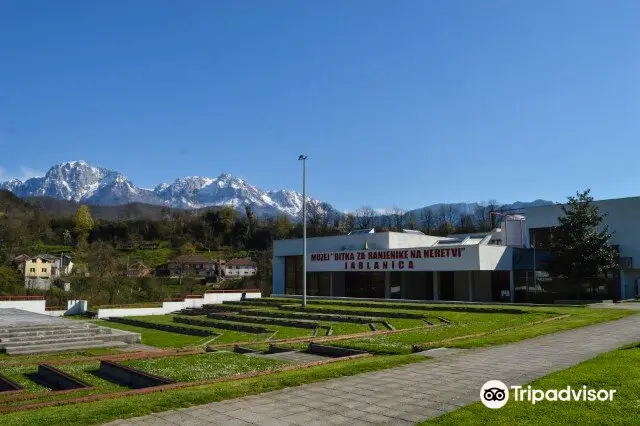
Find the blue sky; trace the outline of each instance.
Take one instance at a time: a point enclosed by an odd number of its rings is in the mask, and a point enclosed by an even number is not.
[[[216,176],[225,170],[265,189],[300,189],[300,152],[308,154],[308,184],[311,195],[346,210],[362,206],[415,208],[436,202],[546,199],[561,200],[578,189],[591,187],[597,199],[640,194],[637,185],[640,154],[640,4],[636,1],[386,1],[362,0],[310,2],[299,1],[117,0],[111,2],[0,0],[0,177],[34,175],[61,161],[80,159],[121,171],[143,188],[186,175]]]

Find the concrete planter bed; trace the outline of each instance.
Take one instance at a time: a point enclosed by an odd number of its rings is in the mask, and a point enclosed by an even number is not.
[[[319,355],[323,355],[333,357],[344,357],[358,355],[368,354],[368,352],[364,351],[346,348],[314,344],[316,343],[310,343],[307,350],[308,352]]]
[[[430,311],[448,311],[474,313],[494,313],[517,314],[525,314],[524,310],[512,308],[487,308],[468,306],[449,306],[445,305],[437,306],[428,306],[409,304],[394,304],[378,302],[361,302],[312,300],[308,303],[315,305],[327,305],[338,306],[368,308],[399,309],[413,310]]]
[[[91,386],[83,381],[72,376],[52,366],[45,364],[39,364],[37,373],[32,377],[34,381],[44,386],[54,390],[60,390],[83,389],[90,388]]]
[[[240,306],[232,306],[220,304],[214,304],[216,305],[209,304],[205,304],[201,306],[203,307],[202,308],[205,313],[212,312],[238,312],[243,310]]]
[[[204,309],[200,308],[185,308],[180,311],[181,316],[182,315],[189,316],[199,316],[206,315],[207,312]]]
[[[269,344],[268,350],[266,351],[268,354],[279,353],[291,352],[295,350],[294,349],[281,347],[276,346],[272,344]]]
[[[101,377],[114,383],[134,389],[138,389],[158,386],[176,383],[170,379],[154,375],[135,368],[126,366],[115,362],[103,360],[100,364],[100,367],[97,374]]]
[[[225,321],[239,322],[263,324],[267,324],[291,327],[296,328],[313,329],[317,328],[318,324],[313,322],[296,321],[283,319],[271,318],[265,318],[250,316],[246,316],[230,314],[210,313],[206,316],[212,319],[227,320]]]
[[[192,318],[173,317],[173,321],[175,322],[192,325],[204,327],[210,327],[250,333],[259,334],[268,333],[273,332],[263,327],[250,326],[238,324],[234,324],[226,323],[214,320],[212,321],[192,319]]]
[[[233,352],[241,354],[246,354],[259,353],[261,352],[257,350],[236,345],[233,349]]]
[[[171,325],[143,321],[126,318],[116,317],[112,317],[107,320],[110,321],[135,326],[169,332],[173,333],[205,337],[218,335],[214,331],[190,328]]]
[[[257,311],[241,310],[238,314],[249,316],[269,317],[276,318],[306,319],[310,320],[319,321],[340,322],[362,324],[366,324],[377,321],[372,317],[360,317],[340,315],[306,313],[302,312],[301,313],[285,312]]]
[[[275,307],[280,306],[284,304],[289,304],[293,302],[279,300],[259,299],[248,299],[244,301],[223,301],[223,305],[232,306],[271,306]]]
[[[0,375],[0,392],[4,395],[12,393],[19,392],[23,390],[22,386],[12,380],[1,374]]]
[[[371,315],[378,318],[378,319],[387,317],[390,318],[415,319],[425,319],[425,314],[418,314],[394,312],[372,311],[344,310],[333,309],[315,308],[308,307],[303,311],[308,312],[341,315],[363,315],[361,316]],[[279,309],[289,311],[302,311],[302,308],[297,306],[280,306]]]

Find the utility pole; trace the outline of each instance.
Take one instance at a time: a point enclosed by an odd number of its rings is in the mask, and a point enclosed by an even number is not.
[[[303,174],[303,178],[302,182],[303,186],[303,204],[302,208],[303,224],[303,254],[302,281],[303,289],[302,308],[306,310],[307,302],[307,264],[306,266],[307,258],[307,252],[306,229],[306,161],[308,157],[303,154],[299,156],[298,160],[302,162],[303,166],[302,170]]]

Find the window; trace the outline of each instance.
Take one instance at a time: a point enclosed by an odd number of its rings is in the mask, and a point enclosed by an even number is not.
[[[37,270],[34,268],[30,268],[30,272],[34,272]]]
[[[236,266],[236,269],[240,269],[240,267],[238,266]]]
[[[42,268],[41,271],[41,272],[46,273],[47,271],[47,269],[46,268]]]

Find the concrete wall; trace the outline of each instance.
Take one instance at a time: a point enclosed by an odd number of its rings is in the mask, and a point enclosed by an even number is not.
[[[44,314],[45,310],[46,300],[42,299],[43,300],[7,300],[9,301],[0,300],[0,309],[7,308],[13,308],[36,313]]]
[[[479,270],[487,271],[496,270],[511,270],[513,266],[513,249],[505,246],[486,245],[477,246],[479,250]],[[475,270],[470,268],[469,270]]]
[[[188,298],[178,301],[166,301],[162,303],[162,307],[146,308],[126,308],[99,308],[97,314],[98,318],[138,316],[163,315],[179,311],[186,308],[196,308],[200,307],[204,304],[217,304],[226,301],[240,301],[244,291],[238,290],[239,291],[230,291],[206,293],[201,297],[195,298]],[[261,293],[258,291],[249,292],[245,291],[245,297],[248,299],[261,298]]]

